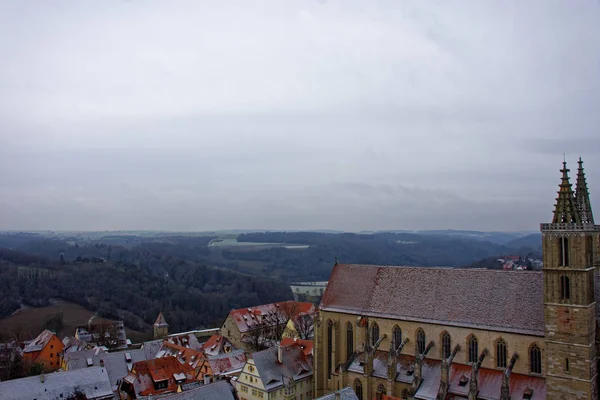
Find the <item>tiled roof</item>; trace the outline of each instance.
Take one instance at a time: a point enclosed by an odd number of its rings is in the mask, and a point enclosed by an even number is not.
[[[173,334],[164,339],[167,342],[177,345],[195,350],[199,350],[203,347],[201,344],[193,333],[183,333],[179,334]]]
[[[106,369],[99,367],[92,367],[88,368],[71,371],[61,371],[45,375],[42,382],[41,376],[34,376],[2,382],[0,382],[0,399],[21,400],[51,400],[72,398],[78,391],[83,392],[88,399],[112,399],[114,394],[110,384]]]
[[[252,357],[256,368],[264,386],[268,392],[281,387],[286,379],[297,381],[310,377],[313,373],[313,364],[312,357],[305,355],[300,347],[294,346],[292,347],[284,347],[282,350],[282,363],[278,363],[278,351],[277,347],[253,353]]]
[[[261,327],[263,323],[268,326],[273,326],[287,323],[286,314],[290,314],[295,315],[313,312],[315,307],[312,303],[302,302],[287,301],[285,302],[267,304],[254,307],[233,310],[230,312],[240,332],[246,332]]]
[[[55,335],[56,334],[48,330],[44,330],[23,349],[24,353],[34,352],[41,351]]]
[[[183,364],[187,364],[193,368],[195,368],[202,362],[204,358],[204,354],[202,352],[189,348],[188,348],[171,343],[165,340],[161,349],[157,354],[155,358],[171,357],[175,357],[179,362]]]
[[[142,349],[133,349],[125,351],[113,352],[109,353],[97,348],[97,349],[75,352],[69,352],[64,355],[64,359],[67,364],[68,370],[73,370],[91,367],[88,363],[88,359],[92,361],[92,366],[100,366],[102,362],[108,373],[109,379],[114,390],[117,386],[117,382],[129,373],[136,362],[146,360],[145,354]]]
[[[310,340],[304,340],[293,338],[283,338],[280,344],[284,347],[295,346],[299,346],[303,351],[306,356],[312,355],[313,353],[314,341]]]
[[[314,400],[358,400],[358,398],[354,391],[351,387],[346,387],[337,391],[323,396],[316,399]],[[336,396],[336,394],[339,394],[339,397]]]
[[[235,348],[228,339],[223,336],[219,335],[212,335],[202,346],[202,351],[207,355],[214,355],[225,354],[235,349]]]
[[[147,359],[151,359],[155,358],[157,354],[160,350],[163,344],[163,340],[161,339],[156,339],[158,340],[154,340],[143,342],[142,346],[142,350],[144,351],[146,358]]]
[[[134,372],[127,375],[127,380],[133,383],[136,394],[143,396],[153,395],[155,394],[173,392],[177,390],[178,384],[175,380],[174,374],[185,374],[187,383],[195,381],[194,371],[193,368],[186,364],[181,364],[175,357],[167,357],[137,362],[135,362],[133,369]],[[168,380],[167,387],[162,389],[156,390],[154,387],[154,382],[164,380]]]
[[[63,353],[75,352],[92,349],[93,347],[92,345],[82,340],[78,339],[74,337],[65,337],[62,341],[64,346]]]
[[[334,268],[320,306],[325,311],[345,312],[369,316],[452,325],[490,330],[521,333],[539,336],[544,336],[543,285],[542,271],[522,271],[518,273],[481,269],[405,267],[337,264]]]
[[[166,395],[164,396],[153,397],[154,399],[175,400],[236,400],[234,389],[229,382],[223,380],[213,383],[199,386],[189,390],[185,390],[180,393]]]
[[[219,376],[228,375],[242,370],[246,362],[247,358],[245,352],[242,350],[235,350],[230,353],[213,356],[207,356],[208,360],[207,361],[210,365],[213,376]]]

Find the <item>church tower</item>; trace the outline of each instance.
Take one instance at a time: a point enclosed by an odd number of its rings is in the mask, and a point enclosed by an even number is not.
[[[582,163],[580,159],[575,193],[573,192],[566,163],[563,161],[562,176],[552,222],[541,224],[543,252],[545,339],[545,368],[543,372],[546,378],[547,398],[559,400],[578,399],[594,400],[598,398],[597,378],[595,281],[596,267],[600,266],[598,252],[600,227],[594,225],[588,190]]]
[[[167,337],[168,335],[168,325],[162,313],[163,312],[160,312],[153,326],[154,335],[154,339],[162,339]]]

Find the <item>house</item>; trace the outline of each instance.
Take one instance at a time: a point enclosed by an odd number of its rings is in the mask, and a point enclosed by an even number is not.
[[[124,399],[134,399],[144,396],[154,396],[162,394],[180,392],[182,385],[198,381],[192,367],[186,364],[182,364],[174,357],[165,357],[151,360],[142,361],[134,363],[131,372],[124,377],[119,388],[119,395]]]
[[[315,330],[315,395],[321,396],[345,386],[352,387],[360,400],[371,399],[379,394],[412,399],[481,399],[494,400],[523,399],[598,399],[597,370],[600,351],[600,277],[598,271],[600,264],[600,226],[595,225],[582,163],[580,159],[576,189],[573,193],[565,161],[551,223],[541,223],[544,266],[542,271],[521,271],[517,273],[500,270],[335,264],[321,303]],[[505,257],[511,261],[518,257]]]
[[[108,352],[100,348],[94,348],[96,349],[65,353],[61,368],[66,371],[90,368],[96,366],[104,367],[107,371],[112,390],[116,392],[121,380],[132,371],[133,365],[137,362],[146,360],[145,354],[142,349],[133,349],[115,352]]]
[[[2,382],[0,382],[0,399],[21,400],[53,400],[62,399],[67,400],[84,398],[88,400],[102,400],[113,399],[114,395],[111,387],[106,369],[99,367],[88,368],[70,371],[61,371]]]
[[[231,352],[236,349],[230,341],[226,337],[219,335],[212,335],[201,347],[201,351],[208,356],[213,356],[227,354]]]
[[[165,340],[161,348],[157,353],[155,358],[174,357],[182,364],[190,365],[194,369],[196,377],[200,371],[200,368],[204,360],[204,354],[200,351],[178,345]]]
[[[115,321],[113,322],[101,322],[84,326],[80,326],[76,327],[75,338],[98,346],[104,346],[111,350],[123,350],[127,348],[127,338],[123,321]]]
[[[313,399],[313,394],[312,384],[313,370],[312,356],[306,356],[300,346],[292,346],[286,347],[278,346],[254,353],[248,360],[235,384],[236,389],[241,400],[268,399],[272,400],[287,399]]]
[[[234,310],[230,311],[221,328],[221,332],[236,348],[244,348],[250,351],[255,351],[267,347],[280,340],[287,326],[288,321],[293,317],[300,314],[314,313],[315,308],[312,303],[288,301],[284,302],[276,303]]]
[[[60,368],[60,358],[59,353],[63,352],[64,345],[58,338],[55,333],[48,330],[44,330],[37,337],[27,344],[23,350],[23,363],[26,369],[36,364],[43,365],[43,369],[46,371],[56,370]]]
[[[194,350],[199,350],[202,348],[202,344],[198,340],[194,333],[181,333],[177,334],[172,334],[167,336],[164,341],[180,346],[193,349]]]
[[[247,360],[246,353],[242,350],[234,350],[229,353],[216,355],[205,356],[203,362],[200,366],[200,373],[199,378],[206,379],[212,381],[227,377],[238,376],[241,372]]]

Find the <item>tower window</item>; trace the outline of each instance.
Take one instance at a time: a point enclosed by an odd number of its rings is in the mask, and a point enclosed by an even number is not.
[[[398,347],[402,342],[402,333],[401,329],[397,326],[395,326],[393,332],[393,345],[394,349],[397,349]]]
[[[353,332],[353,327],[351,322],[348,322],[347,327],[347,336],[346,340],[347,348],[347,359],[351,359],[350,358],[354,351],[353,340],[354,337]]]
[[[424,353],[425,349],[425,333],[420,327],[417,331],[417,341],[416,339],[417,354],[421,354]]]
[[[374,346],[377,342],[379,339],[379,327],[377,323],[375,321],[372,325],[371,330],[371,337],[372,345]]]
[[[537,344],[533,344],[530,349],[530,369],[532,373],[542,374],[541,373],[541,351]]]
[[[387,392],[384,386],[382,385],[384,384],[381,384],[378,386],[377,393],[383,394],[387,394]]]
[[[507,347],[506,343],[503,339],[499,339],[496,345],[496,361],[497,367],[504,368],[506,368],[507,364]]]
[[[570,365],[569,360],[567,357],[565,360],[565,372],[568,373],[570,372]]]
[[[469,352],[469,362],[474,363],[478,362],[478,344],[477,340],[475,336],[471,335],[468,339],[467,341]]]
[[[570,298],[570,282],[569,277],[563,275],[563,276],[560,277],[561,295],[561,300],[569,300]]]
[[[333,322],[329,319],[327,330],[328,328],[327,335],[327,355],[328,353],[327,359],[328,377],[331,379],[333,359],[332,361],[333,356],[332,352],[333,348]]]
[[[569,266],[569,239],[566,237],[560,237],[559,239],[558,237],[559,244],[558,242],[559,252],[559,258],[560,266],[567,267]]]
[[[450,352],[451,344],[451,340],[450,336],[447,331],[442,334],[442,341],[441,339],[442,345],[442,357],[443,359],[447,359],[450,355],[451,351]]]

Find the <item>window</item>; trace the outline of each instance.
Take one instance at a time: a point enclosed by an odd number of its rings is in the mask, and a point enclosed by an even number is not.
[[[533,344],[530,348],[529,357],[530,355],[530,369],[532,373],[536,373],[541,374],[542,370],[541,369],[541,351],[537,344]]]
[[[507,347],[506,343],[503,339],[499,339],[496,345],[496,361],[497,367],[502,368],[506,368],[507,364]]]
[[[387,394],[387,392],[384,386],[382,385],[384,384],[381,384],[378,386],[377,393],[382,394]]]
[[[396,350],[398,347],[402,342],[402,332],[400,328],[401,327],[395,326],[393,330],[393,346]]]
[[[379,327],[377,323],[375,322],[374,322],[371,327],[371,342],[373,346],[374,346],[379,339]]]
[[[254,367],[251,365],[249,365],[248,368],[249,372],[253,372],[254,371]]]
[[[351,359],[350,358],[354,351],[353,340],[354,336],[353,331],[353,327],[351,322],[347,322],[347,336],[346,340],[347,344],[347,359]]]
[[[359,400],[363,400],[363,394],[362,385],[361,381],[357,379],[354,386],[355,392]]]
[[[442,350],[442,358],[445,359],[449,358],[449,357],[451,353],[451,338],[448,332],[443,332],[442,335],[441,339],[442,347],[441,352]]]
[[[53,358],[54,356],[54,354],[52,353],[50,353],[50,357]]]
[[[329,319],[327,330],[328,328],[327,335],[327,365],[328,377],[331,378],[333,361],[332,359],[333,355],[333,322]]]
[[[562,238],[558,238],[559,244],[558,242],[559,252],[559,260],[560,266],[567,267],[569,266],[569,247],[568,238],[564,237],[560,237]]]
[[[254,397],[258,396],[258,391],[256,389],[252,389],[252,396],[256,396]]]
[[[470,363],[476,363],[478,360],[478,345],[477,340],[475,336],[471,335],[467,340],[468,355],[468,359]]]
[[[253,377],[252,376],[249,378],[251,383],[253,383]]]
[[[408,399],[408,389],[404,389],[402,393],[402,399]]]
[[[244,393],[248,393],[248,387],[244,385],[241,386],[241,391]]]
[[[570,365],[569,360],[567,357],[565,360],[565,372],[568,373],[570,372]]]
[[[425,349],[425,333],[420,327],[417,331],[417,335],[416,346],[417,354],[421,354],[424,353]]]
[[[560,277],[561,293],[561,300],[569,300],[570,298],[570,284],[569,277],[563,275],[563,276]]]

